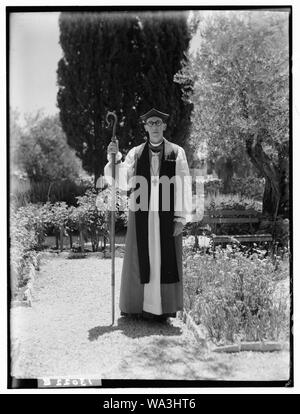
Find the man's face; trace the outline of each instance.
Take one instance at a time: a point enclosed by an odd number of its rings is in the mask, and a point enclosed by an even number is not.
[[[166,128],[166,124],[163,122],[161,118],[157,117],[154,116],[147,119],[144,126],[146,131],[149,133],[150,141],[154,143],[157,143],[163,140],[163,133],[164,132]]]

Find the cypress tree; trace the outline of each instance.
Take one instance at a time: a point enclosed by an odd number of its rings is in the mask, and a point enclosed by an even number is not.
[[[153,106],[170,114],[166,136],[170,140],[184,146],[189,134],[190,117],[192,105],[183,101],[181,87],[174,81],[174,77],[180,70],[187,59],[186,54],[191,36],[187,23],[187,14],[183,12],[151,12],[140,15],[143,30],[142,35],[141,56],[143,56],[139,82],[141,99],[140,112],[143,113]],[[186,84],[181,86],[189,89],[189,79]]]
[[[94,175],[96,182],[106,163],[106,149],[111,137],[111,130],[106,129],[105,118],[107,111],[115,110],[118,117],[117,135],[121,151],[125,152],[133,146],[143,142],[145,132],[139,122],[139,116],[154,106],[171,114],[166,137],[183,145],[187,138],[191,108],[189,104],[183,102],[181,88],[174,80],[174,75],[180,70],[190,39],[186,13],[156,12],[113,12],[87,13],[67,12],[61,14],[59,22],[60,32],[60,41],[64,56],[60,61],[57,69],[59,90],[57,98],[61,122],[66,134],[69,145],[75,149],[77,155],[82,161],[83,168]]]

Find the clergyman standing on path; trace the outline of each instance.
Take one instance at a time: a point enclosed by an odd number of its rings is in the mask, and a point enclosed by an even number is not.
[[[116,185],[120,190],[130,191],[129,213],[123,265],[121,279],[120,300],[119,305],[122,316],[138,315],[149,319],[165,320],[169,317],[176,317],[176,312],[183,309],[182,231],[185,224],[192,219],[192,196],[191,179],[185,152],[183,148],[167,140],[164,136],[169,115],[153,108],[140,117],[148,134],[148,138],[146,142],[131,149],[122,163],[122,155],[118,149],[118,142],[111,142],[107,150],[108,162],[105,167],[104,174],[109,183],[111,179],[111,154],[116,153]]]

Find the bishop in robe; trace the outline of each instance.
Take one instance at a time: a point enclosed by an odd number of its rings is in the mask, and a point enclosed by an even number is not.
[[[184,148],[168,140],[163,135],[170,115],[153,108],[140,117],[148,136],[147,142],[130,149],[122,163],[122,155],[118,149],[118,143],[110,143],[107,150],[108,162],[104,170],[105,179],[110,183],[111,177],[111,154],[116,153],[116,187],[130,193],[128,224],[125,245],[125,253],[122,270],[119,306],[122,316],[138,315],[147,318],[165,320],[169,317],[176,317],[176,312],[183,309],[182,232],[185,224],[192,220],[192,195],[191,178]]]

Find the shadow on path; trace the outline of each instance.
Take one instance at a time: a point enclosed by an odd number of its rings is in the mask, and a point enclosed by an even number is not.
[[[150,336],[158,335],[171,336],[177,336],[182,334],[181,328],[174,326],[168,322],[160,322],[141,320],[136,320],[122,317],[117,320],[117,326],[98,326],[93,328],[88,331],[89,335],[88,336],[89,341],[94,341],[98,339],[102,335],[116,331],[120,331],[121,332],[128,337],[133,338],[145,337]]]
[[[138,342],[135,347],[124,351],[121,358],[105,372],[105,379],[145,379],[192,380],[210,381],[230,379],[232,375],[232,368],[229,361],[222,362],[219,355],[213,355],[199,345],[199,343],[191,342],[190,339],[181,334],[181,328],[169,325],[159,326],[159,324],[153,324],[135,321],[136,327],[136,332],[132,332],[132,321],[125,320],[124,322],[122,318],[118,320],[118,326],[112,327],[96,327],[90,331],[90,340],[96,340],[101,335],[118,330],[131,337],[150,337],[147,341],[142,343]]]

